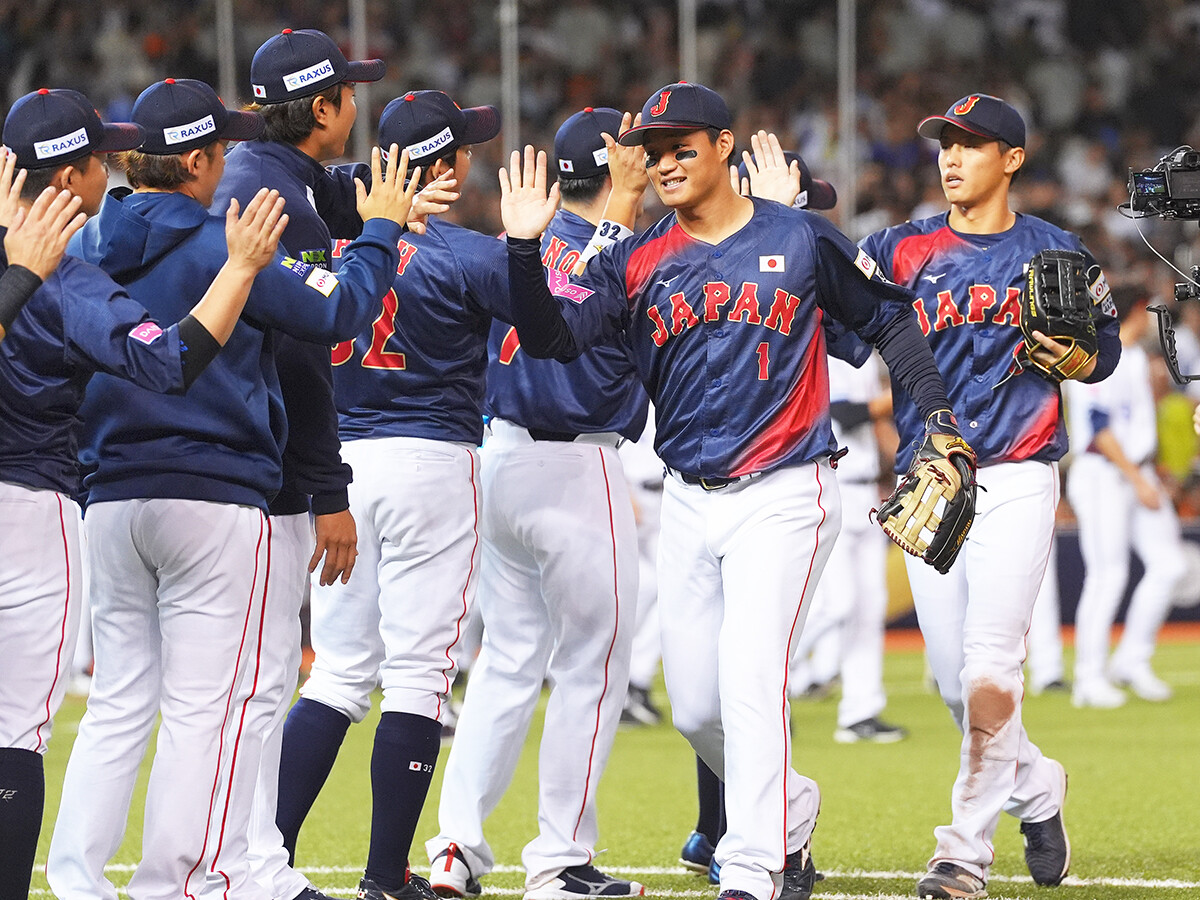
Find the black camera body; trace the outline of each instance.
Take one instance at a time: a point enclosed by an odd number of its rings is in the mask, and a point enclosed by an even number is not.
[[[1130,208],[1135,213],[1180,219],[1200,219],[1200,152],[1189,146],[1181,146],[1164,158],[1153,168],[1129,173],[1128,188],[1130,196]]]

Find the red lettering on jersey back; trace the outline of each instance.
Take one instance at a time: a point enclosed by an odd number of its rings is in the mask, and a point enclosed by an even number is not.
[[[938,306],[933,330],[941,331],[949,325],[958,326],[963,324],[965,320],[954,304],[950,290],[945,290],[937,293]]]
[[[417,252],[418,248],[404,241],[399,241],[398,248],[400,252],[400,257],[396,272],[398,276],[403,276],[407,266],[412,257]]]
[[[687,302],[682,292],[676,292],[670,296],[672,307],[672,323],[671,334],[676,335],[686,328],[699,324],[699,320],[691,306]]]
[[[655,326],[655,330],[652,335],[655,345],[660,347],[664,345],[670,335],[660,312],[656,306],[651,305],[647,309],[647,314]]]
[[[912,306],[917,317],[919,326],[926,337],[931,333],[931,326],[922,299],[919,298],[913,301]]]
[[[969,287],[969,303],[967,321],[971,323],[981,323],[985,322],[984,313],[996,304],[997,296],[994,288],[985,284],[976,284]]]
[[[720,317],[720,307],[731,301],[731,291],[728,283],[722,282],[709,282],[704,285],[705,305],[704,322],[709,323],[718,321]]]
[[[789,334],[792,322],[800,302],[799,298],[786,292],[781,287],[775,290],[773,303],[765,323],[766,327],[776,330],[785,335]]]
[[[736,321],[759,326],[762,322],[757,295],[758,284],[754,282],[744,282],[735,304],[728,315],[728,320],[732,322]]]
[[[560,270],[571,275],[577,265],[581,254],[579,250],[571,250],[564,255],[560,265]]]
[[[405,353],[385,350],[384,346],[395,332],[395,316],[398,309],[398,298],[394,290],[389,290],[383,299],[383,310],[372,326],[373,337],[370,349],[364,356],[361,364],[364,368],[375,369],[398,369],[402,370],[406,368]],[[402,252],[402,265],[404,257]]]
[[[341,365],[348,361],[353,355],[353,349],[354,339],[340,342],[332,346],[331,355],[331,365],[336,366]]]
[[[504,365],[510,365],[516,353],[520,348],[520,341],[515,327],[510,327],[503,339],[501,345],[498,358],[500,363]]]
[[[1019,327],[1020,315],[1020,288],[1010,286],[1007,289],[1005,301],[992,317],[993,324],[1007,324],[1015,327]]]
[[[345,249],[350,245],[351,241],[347,239],[337,239],[333,241],[332,252],[332,258],[339,258],[343,256]]]
[[[549,244],[542,257],[542,265],[547,268],[558,268],[558,259],[568,244],[562,239],[552,235]]]

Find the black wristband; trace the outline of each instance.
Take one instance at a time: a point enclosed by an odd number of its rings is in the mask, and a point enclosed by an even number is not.
[[[202,323],[189,314],[178,323],[178,332],[180,343],[184,388],[190,387],[221,349],[221,345]]]
[[[43,283],[41,278],[30,270],[20,265],[9,265],[0,278],[0,328],[7,332],[18,314],[26,303]]]

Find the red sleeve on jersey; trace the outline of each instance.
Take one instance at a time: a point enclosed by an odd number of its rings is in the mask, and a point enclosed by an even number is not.
[[[732,477],[767,470],[794,449],[798,440],[808,435],[818,420],[829,415],[829,380],[826,345],[824,331],[819,325],[798,368],[801,374],[788,396],[773,418],[754,440],[728,474]]]
[[[963,242],[947,226],[930,233],[911,235],[900,240],[893,253],[891,280],[898,284],[911,287],[913,279],[929,259],[936,254]]]
[[[1048,445],[1054,441],[1060,418],[1060,396],[1057,391],[1046,395],[1045,405],[1030,418],[1029,427],[1014,440],[1010,449],[1003,451],[1002,458],[1008,461],[1017,461],[1031,458]]]
[[[662,235],[649,241],[632,252],[625,271],[627,296],[632,300],[638,296],[649,280],[656,267],[664,260],[668,260],[692,240],[676,223]]]

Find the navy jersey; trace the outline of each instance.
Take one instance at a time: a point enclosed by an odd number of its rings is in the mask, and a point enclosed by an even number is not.
[[[533,358],[520,351],[520,342],[514,326],[497,321],[491,326],[485,412],[528,428],[567,433],[615,432],[635,442],[640,436],[647,418],[648,400],[627,347],[617,338],[593,348],[569,363]],[[543,263],[552,279],[564,279],[572,272],[596,227],[576,214],[560,208],[542,237]]]
[[[281,242],[290,256],[302,263],[330,267],[331,237],[356,238],[361,222],[355,209],[354,185],[349,170],[328,170],[295,147],[282,143],[250,141],[238,144],[227,155],[225,172],[214,201],[213,210],[223,213],[231,197],[236,197],[243,209],[261,187],[277,189],[285,199],[289,221]],[[277,333],[276,362],[289,423],[289,439],[283,451],[284,484],[271,506],[272,514],[297,514],[311,509],[319,515],[348,509],[347,487],[353,474],[340,460],[328,345],[302,341]]]
[[[88,381],[96,371],[112,373],[154,391],[183,393],[184,385],[177,325],[164,330],[150,320],[146,309],[132,299],[99,268],[67,256],[19,312],[0,345],[0,480],[75,496],[80,491],[77,452],[78,413]]]
[[[707,477],[736,476],[804,462],[830,453],[836,448],[830,426],[827,352],[848,353],[847,349],[829,342],[826,318],[837,320],[833,332],[851,331],[871,342],[889,321],[906,314],[911,295],[882,279],[859,249],[820,215],[754,198],[754,213],[747,225],[716,246],[688,237],[671,213],[646,232],[607,249],[591,261],[580,281],[558,292],[563,315],[578,344],[586,346],[624,330],[640,374],[656,409],[656,452],[671,468]],[[850,360],[860,365],[869,350],[858,341]]]
[[[886,229],[865,238],[861,245],[890,279],[913,290],[917,295],[911,310],[932,348],[964,436],[976,452],[981,464],[1030,459],[1044,461],[1058,460],[1068,447],[1059,388],[1030,370],[1004,381],[1020,339],[1019,298],[1029,260],[1040,250],[1056,248],[1084,252],[1088,268],[1096,262],[1076,236],[1036,217],[1019,215],[1012,229],[997,235],[962,234],[948,227],[948,213]],[[1119,327],[1103,273],[1095,276],[1088,288],[1102,312],[1097,321],[1099,352],[1096,369],[1088,382],[1100,381],[1113,371],[1120,356]],[[895,415],[901,442],[895,466],[898,472],[906,470],[923,433],[923,421],[902,388],[893,382]]]
[[[479,444],[482,439],[482,408],[487,360],[487,341],[493,315],[511,320],[506,245],[497,239],[451,223],[429,219],[425,235],[407,234],[400,244],[400,259],[392,288],[385,296],[381,315],[354,339],[333,348],[335,394],[342,440],[403,436]],[[334,266],[341,262],[342,242],[334,246]]]
[[[281,486],[281,449],[286,439],[286,423],[274,355],[275,328],[305,341],[328,343],[355,333],[377,313],[379,295],[387,288],[398,257],[396,245],[403,228],[390,220],[376,219],[367,224],[339,274],[277,254],[275,260],[255,277],[243,314],[221,352],[182,397],[163,397],[109,376],[98,375],[89,386],[81,413],[85,424],[81,457],[89,472],[85,480],[89,503],[149,497],[166,497],[243,504],[264,509]],[[106,197],[101,210],[72,241],[70,251],[101,267],[158,317],[170,322],[182,317],[199,301],[227,257],[224,217],[211,216],[197,201],[181,193],[148,192]]]

